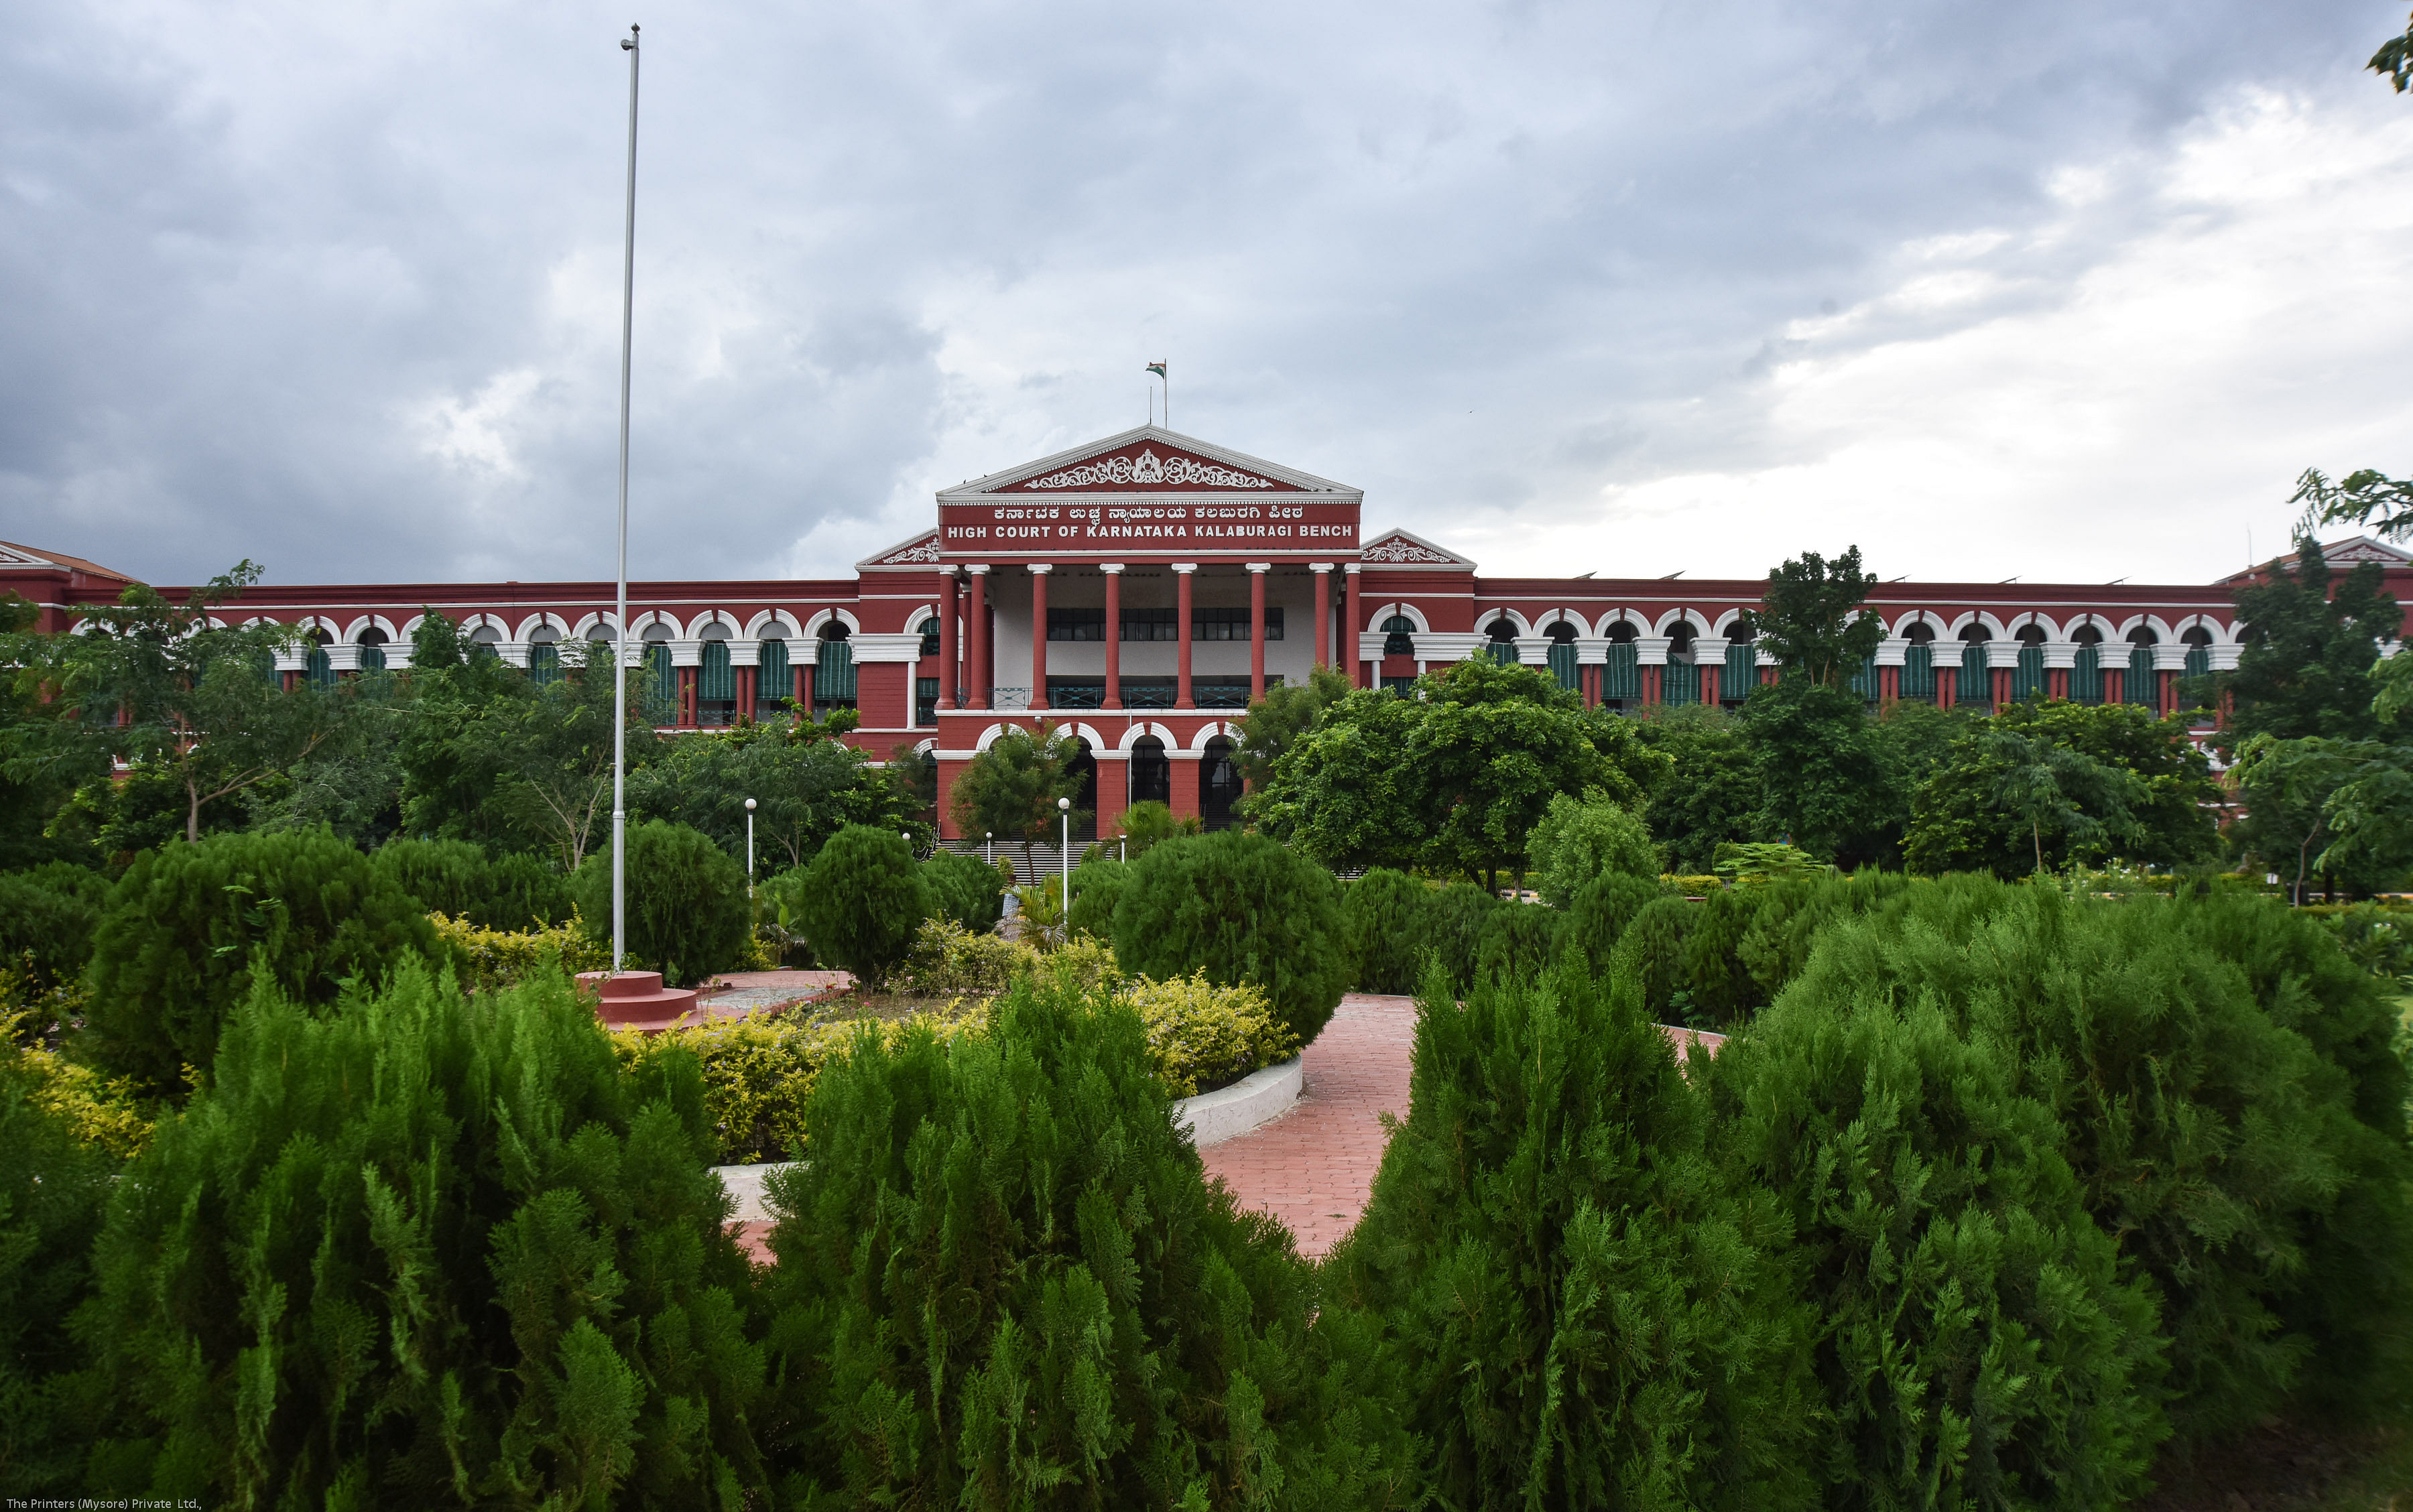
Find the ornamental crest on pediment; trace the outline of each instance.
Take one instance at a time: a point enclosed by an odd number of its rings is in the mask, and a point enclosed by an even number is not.
[[[1245,489],[1269,489],[1277,486],[1273,482],[1224,467],[1177,455],[1160,458],[1151,449],[1145,449],[1135,457],[1117,456],[1101,459],[1023,482],[1019,486],[1025,490],[1043,491],[1120,485]]]
[[[1398,536],[1393,536],[1363,549],[1360,554],[1361,560],[1371,563],[1411,565],[1459,565],[1458,559],[1445,553]]]

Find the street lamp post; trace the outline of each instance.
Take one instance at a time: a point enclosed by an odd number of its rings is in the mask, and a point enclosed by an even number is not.
[[[745,801],[747,815],[747,856],[749,899],[755,895],[755,856],[754,825],[757,800],[749,796]]]
[[[621,360],[617,506],[618,560],[612,654],[614,664],[614,712],[612,893],[612,972],[616,977],[622,967],[625,944],[626,881],[625,738],[627,719],[628,486],[630,418],[630,382],[633,304],[633,245],[636,183],[640,49],[640,28],[632,22],[629,37],[620,41],[629,64],[629,118],[624,243],[623,337]]]
[[[1069,797],[1059,797],[1058,806],[1062,830],[1060,852],[1061,882],[1059,892],[1059,903],[1064,922],[1064,939],[1069,943],[1069,909],[1070,901],[1069,880],[1070,866],[1069,837],[1069,811],[1073,803]]]

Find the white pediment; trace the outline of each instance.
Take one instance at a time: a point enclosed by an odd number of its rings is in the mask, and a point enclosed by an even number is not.
[[[1370,536],[1359,554],[1359,559],[1369,566],[1427,567],[1473,571],[1476,565],[1473,560],[1406,530],[1395,529]]]
[[[1355,501],[1361,491],[1150,424],[940,491],[940,503],[996,502],[999,498],[1073,494],[1177,494],[1256,497],[1310,494]]]
[[[2396,566],[2413,563],[2413,555],[2366,536],[2327,544],[2322,548],[2325,559],[2332,567],[2349,567],[2367,562],[2376,562],[2386,566]]]
[[[857,562],[858,570],[910,568],[936,566],[941,559],[938,530],[931,527],[884,551]]]

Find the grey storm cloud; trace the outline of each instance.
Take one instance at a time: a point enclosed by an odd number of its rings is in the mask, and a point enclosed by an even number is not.
[[[176,583],[253,556],[284,582],[608,574],[614,446],[624,23],[644,22],[632,556],[642,575],[829,574],[927,520],[930,490],[1136,422],[1148,359],[1172,359],[1176,427],[1368,487],[1369,521],[1479,536],[1487,566],[1542,565],[1554,531],[1662,519],[1642,551],[1754,573],[1779,555],[1885,526],[1811,485],[1783,497],[1783,469],[1849,446],[1787,428],[1778,375],[2065,308],[2109,259],[2203,212],[2154,189],[2217,114],[2254,94],[2339,104],[2319,140],[2382,130],[2399,108],[2359,67],[2402,7],[2217,4],[1078,5],[666,6],[61,4],[18,8],[0,94],[0,533]],[[1793,538],[1719,539],[1714,503],[1618,504],[1621,493],[1692,475],[1760,478]],[[1960,295],[1922,301],[1903,249],[1987,229]],[[1863,388],[1834,401],[1853,424],[1881,428],[1892,403]],[[2117,454],[2141,472],[2172,437],[2135,435]],[[2235,480],[2233,499],[2285,495],[2285,473]],[[2278,456],[2348,435],[2302,427],[2273,441]],[[2108,184],[2072,211],[2072,164]],[[2006,362],[1998,352],[1952,369],[1981,385]],[[2156,521],[2200,501],[2137,501]]]

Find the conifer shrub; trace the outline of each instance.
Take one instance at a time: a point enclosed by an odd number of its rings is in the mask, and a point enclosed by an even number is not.
[[[93,1286],[93,1249],[119,1161],[85,1139],[67,1118],[43,1105],[44,1082],[18,1057],[0,1053],[0,1495],[16,1500],[77,1492],[85,1483],[81,1457],[89,1436],[74,1377],[85,1361],[67,1321]]]
[[[1428,936],[1430,889],[1416,879],[1392,868],[1374,868],[1343,888],[1343,926],[1352,944],[1356,989],[1370,993],[1400,995],[1415,992],[1431,942]]]
[[[21,871],[0,873],[0,965],[20,972],[25,986],[39,994],[53,991],[81,978],[90,959],[95,933],[111,890],[110,882],[96,872],[62,861]]]
[[[1052,978],[1028,978],[999,1001],[991,1034],[947,1043],[912,1029],[887,1045],[867,1030],[849,1054],[826,1066],[807,1115],[813,1158],[771,1178],[775,1371],[784,1388],[782,1452],[802,1468],[782,1503],[860,1506],[1222,1506],[1379,1505],[1406,1464],[1383,1459],[1372,1398],[1330,1366],[1326,1335],[1311,1324],[1312,1279],[1273,1219],[1238,1211],[1175,1128],[1136,1014]]]
[[[1790,1269],[1813,1317],[1821,1441],[1813,1457],[1828,1505],[2098,1508],[2134,1496],[2169,1426],[2160,1409],[2161,1345],[2152,1282],[2121,1267],[2117,1243],[2094,1223],[2051,1106],[2019,1091],[2021,1051],[1991,1030],[1968,1033],[1930,996],[1840,980],[1799,986],[1695,1073],[1707,1083],[1719,1146],[1735,1183],[1778,1194],[1791,1222]]]
[[[1483,927],[1493,914],[1508,905],[1481,886],[1460,882],[1431,891],[1425,901],[1424,917],[1428,949],[1439,959],[1445,973],[1461,993],[1472,985],[1477,971]],[[1422,985],[1421,973],[1417,976],[1418,991]]]
[[[1688,996],[1680,1002],[1678,995],[1686,993],[1689,981],[1687,941],[1702,906],[1680,897],[1663,896],[1643,906],[1621,939],[1611,962],[1611,974],[1630,977],[1640,995],[1641,1008],[1656,1022],[1683,1017],[1682,1009],[1691,1005]]]
[[[1337,1007],[1353,966],[1340,915],[1338,885],[1324,868],[1261,834],[1229,830],[1164,840],[1133,863],[1115,912],[1115,955],[1125,973],[1164,980],[1201,971],[1221,986],[1251,982],[1264,989],[1277,1015],[1302,1045],[1311,1043]]]
[[[1763,1001],[1769,1001],[1805,967],[1821,930],[1834,921],[1875,910],[1912,888],[1920,889],[1920,897],[1932,898],[1927,884],[1903,875],[1866,868],[1848,876],[1825,870],[1813,876],[1788,878],[1754,886],[1754,918],[1740,946],[1740,956]]]
[[[2308,1383],[2330,1398],[2365,1387],[2405,1327],[2403,1260],[2413,1247],[2403,1215],[2404,1133],[2377,1131],[2356,1119],[2354,1079],[2256,999],[2252,978],[2228,956],[2256,953],[2245,934],[2295,927],[2283,912],[2204,911],[2201,901],[2137,896],[2112,902],[2072,901],[2052,888],[1961,876],[1912,888],[1877,912],[1830,924],[1784,1001],[1847,1004],[1864,992],[1933,1001],[1965,1037],[1989,1037],[2016,1048],[2019,1091],[2056,1110],[2062,1146],[2096,1226],[2118,1240],[2124,1275],[2148,1278],[2160,1296],[2174,1428],[2192,1442],[2230,1432],[2285,1406]],[[2316,1289],[2343,1285],[2351,1296],[2319,1296]]]
[[[115,887],[95,932],[88,1024],[91,1054],[106,1068],[160,1092],[182,1088],[187,1063],[207,1074],[226,1018],[249,993],[255,972],[283,995],[305,1005],[330,1005],[350,980],[377,978],[410,957],[438,954],[443,948],[417,903],[330,829],[224,834],[141,853]]]
[[[1684,941],[1684,988],[1696,1014],[1706,1021],[1727,1025],[1738,1022],[1762,1001],[1739,951],[1753,921],[1754,895],[1749,891],[1712,887],[1694,908]]]
[[[1484,923],[1478,941],[1476,975],[1491,979],[1529,979],[1542,972],[1555,957],[1557,939],[1565,916],[1555,909],[1517,904],[1494,910]]]
[[[414,965],[379,994],[354,989],[335,1015],[315,1015],[262,986],[229,1024],[214,1084],[163,1128],[117,1187],[97,1248],[98,1296],[78,1327],[112,1406],[93,1461],[111,1490],[197,1499],[202,1505],[728,1505],[768,1489],[748,1420],[763,1386],[763,1356],[748,1318],[749,1267],[723,1230],[730,1200],[706,1167],[713,1149],[694,1057],[670,1052],[625,1077],[586,1001],[560,976],[471,999]]]
[[[1642,910],[1664,895],[1656,881],[1612,871],[1599,877],[1577,892],[1560,942],[1562,954],[1595,977],[1607,971],[1620,940]]]
[[[689,826],[659,820],[628,826],[626,875],[627,952],[645,968],[661,971],[668,985],[682,986],[709,980],[714,973],[739,966],[748,957],[753,925],[743,868],[706,835]],[[612,849],[608,844],[589,852],[573,879],[578,915],[589,936],[608,945],[612,933]]]
[[[1093,851],[1073,868],[1069,927],[1073,936],[1087,935],[1111,945],[1114,913],[1130,875],[1130,866],[1101,850]]]
[[[1007,882],[999,870],[976,857],[940,849],[922,864],[923,876],[929,888],[931,913],[950,919],[975,934],[992,929],[1001,918]]]
[[[1427,1450],[1428,1486],[1440,1505],[1467,1508],[1548,1506],[1754,1508],[1809,1505],[1807,1318],[1789,1294],[1782,1216],[1770,1195],[1724,1182],[1710,1156],[1703,1106],[1627,983],[1612,990],[1565,962],[1542,980],[1481,978],[1459,1009],[1445,972],[1429,974],[1418,1009],[1408,1117],[1389,1141],[1364,1218],[1327,1262],[1327,1315],[1378,1320],[1381,1366]]]
[[[474,842],[453,839],[396,838],[378,848],[371,856],[377,868],[422,904],[423,912],[439,912],[484,929],[516,933],[566,924],[572,912],[571,882],[540,856],[523,852],[492,856]]]
[[[866,985],[882,985],[903,961],[923,921],[936,912],[930,891],[910,846],[899,833],[851,823],[834,834],[805,869],[798,894],[802,929],[822,963],[846,970]]]

